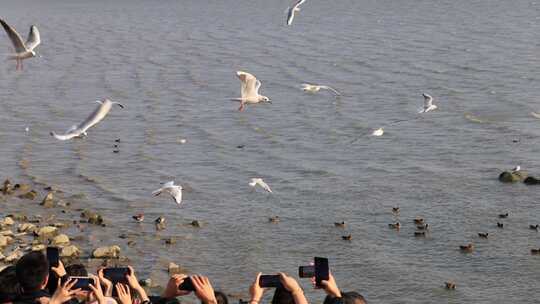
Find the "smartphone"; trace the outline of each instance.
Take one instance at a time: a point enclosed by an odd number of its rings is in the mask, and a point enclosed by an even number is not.
[[[76,279],[77,281],[75,284],[72,288],[72,289],[76,289],[80,288],[80,289],[89,291],[90,289],[89,285],[94,283],[92,278],[88,277],[74,276],[72,276],[68,279]]]
[[[310,278],[315,276],[315,267],[313,266],[299,266],[299,277],[302,278]]]
[[[103,271],[103,275],[110,280],[113,284],[120,283],[127,283],[126,275],[128,275],[130,271],[129,268],[123,267],[119,267],[117,268],[105,268]]]
[[[263,288],[273,288],[282,287],[282,284],[280,280],[280,276],[278,275],[261,275],[259,281],[259,286]]]
[[[59,265],[59,249],[55,247],[47,247],[46,250],[46,254],[48,262],[50,267],[58,267]]]
[[[328,258],[316,257],[314,259],[316,286],[321,287],[322,287],[321,281],[324,280],[329,280],[329,269]]]
[[[192,281],[190,277],[188,277],[184,279],[183,283],[179,285],[179,290],[190,291],[195,291],[195,288]]]

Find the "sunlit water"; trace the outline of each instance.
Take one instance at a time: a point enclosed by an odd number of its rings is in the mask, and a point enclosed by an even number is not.
[[[294,273],[313,256],[327,256],[341,289],[361,291],[371,303],[537,303],[540,292],[540,258],[530,255],[530,249],[540,247],[540,235],[527,227],[540,221],[539,188],[518,184],[505,186],[495,179],[501,170],[519,166],[540,176],[540,121],[528,113],[540,110],[539,3],[528,1],[420,1],[363,0],[307,1],[291,27],[284,26],[287,1],[242,0],[230,1],[126,1],[34,1],[2,2],[2,16],[25,36],[31,23],[39,26],[43,42],[38,50],[43,57],[25,61],[25,72],[14,72],[15,62],[3,62],[0,71],[0,164],[3,178],[57,185],[73,198],[73,206],[99,210],[110,225],[96,228],[79,244],[87,253],[98,245],[119,244],[143,277],[154,276],[163,284],[167,262],[175,261],[195,273],[208,274],[219,289],[244,294],[257,271]],[[124,110],[116,108],[85,139],[60,142],[48,135],[50,131],[60,132],[81,121],[95,108],[94,100],[107,96],[126,105]],[[274,103],[248,107],[242,114],[230,97],[238,97],[240,85],[235,70],[250,71],[262,81],[261,93],[270,97]],[[187,188],[180,209],[167,196],[151,197],[159,183],[173,179]],[[336,100],[329,91],[306,95],[299,88],[303,81],[331,85],[344,94]],[[433,228],[426,238],[414,238],[412,218],[422,215]],[[419,117],[423,91],[434,96],[440,109]],[[262,177],[274,190],[273,196],[247,186],[251,177]],[[2,208],[6,213],[15,210],[38,211],[32,203],[16,200]],[[168,220],[167,230],[156,232],[151,221],[162,214]],[[322,302],[323,294],[302,282],[312,303]],[[496,229],[497,213],[511,213],[503,230]],[[477,245],[474,254],[462,254],[457,247],[472,241]],[[136,235],[133,248],[115,236],[128,232]],[[130,215],[144,211],[147,223],[135,224]],[[456,281],[458,288],[452,292],[442,288],[446,280]],[[404,227],[397,233],[386,226],[399,219]],[[179,243],[167,247],[160,238],[176,236]],[[195,218],[204,224],[200,230],[185,225]],[[9,40],[1,33],[0,47],[8,52]],[[382,137],[368,136],[380,126],[386,130]],[[282,222],[272,225],[266,218],[278,214]],[[334,228],[334,221],[347,221],[346,229]],[[113,153],[116,138],[121,138],[120,153]],[[478,239],[477,232],[490,232],[488,240]],[[395,206],[402,208],[398,219],[390,211]],[[353,236],[351,243],[340,239],[346,233]]]

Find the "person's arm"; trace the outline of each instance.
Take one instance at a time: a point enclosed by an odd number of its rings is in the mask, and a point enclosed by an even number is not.
[[[279,274],[280,276],[280,280],[285,289],[289,291],[292,294],[295,304],[308,304],[308,302],[306,298],[302,289],[296,280],[290,276],[289,276],[284,273],[280,272]]]
[[[322,279],[321,284],[323,288],[327,294],[334,297],[341,298],[341,293],[333,276],[330,272],[329,274],[329,280],[323,280]]]
[[[171,299],[176,297],[179,296],[183,296],[188,294],[192,292],[190,291],[180,290],[179,287],[184,281],[184,280],[188,278],[188,276],[184,274],[174,274],[169,280],[165,290],[164,291],[161,296],[161,298],[167,299]]]
[[[130,270],[126,277],[129,287],[130,287],[136,292],[137,292],[140,298],[143,303],[149,303],[150,301],[145,290],[144,289],[139,283],[134,270],[131,266],[128,266],[129,270]]]
[[[112,295],[113,285],[111,281],[104,276],[103,271],[104,268],[102,267],[103,268],[99,268],[97,272],[100,283],[105,287],[105,290],[103,292],[104,296],[108,297],[112,297]]]
[[[204,276],[192,276],[191,278],[193,285],[195,288],[195,292],[196,296],[200,299],[203,304],[217,304],[217,300],[215,296],[214,290],[208,278]]]
[[[58,286],[49,301],[49,304],[62,304],[70,300],[74,297],[77,292],[81,291],[81,288],[72,290],[71,288],[76,284],[77,280],[75,279],[71,279],[62,284],[60,279],[58,279],[58,283],[57,281]]]
[[[254,282],[253,283],[250,287],[249,292],[250,296],[250,300],[249,304],[259,304],[265,291],[265,289],[259,286],[259,280],[262,273],[259,272],[256,277]]]

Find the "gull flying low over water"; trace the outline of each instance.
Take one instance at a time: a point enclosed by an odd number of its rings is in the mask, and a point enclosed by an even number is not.
[[[378,137],[383,135],[384,133],[384,132],[383,128],[378,128],[380,129],[377,129],[372,132],[372,136],[376,136]]]
[[[50,132],[50,134],[59,140],[68,140],[74,138],[74,137],[87,136],[87,130],[98,123],[105,118],[105,117],[111,109],[113,104],[117,104],[119,107],[124,108],[124,106],[117,102],[113,102],[108,99],[103,100],[105,101],[97,100],[95,101],[100,104],[83,122],[78,125],[74,125],[63,134],[57,134],[54,132]]]
[[[264,182],[261,178],[252,178],[250,183],[248,184],[252,187],[256,187],[256,185],[258,185],[268,192],[271,193],[272,193],[272,191],[269,186],[269,185]]]
[[[293,6],[288,8],[287,13],[287,18],[286,22],[289,27],[292,23],[296,13],[300,11],[300,5],[301,5],[307,0],[298,0]]]
[[[426,113],[433,110],[437,109],[437,106],[433,104],[433,97],[425,93],[423,93],[424,100],[424,104],[423,109],[418,113]]]
[[[521,168],[519,165],[517,166],[511,171],[515,173],[516,172],[520,171],[521,169]]]
[[[25,44],[21,37],[11,26],[7,24],[4,20],[0,19],[0,22],[6,32],[12,43],[14,48],[14,54],[8,56],[8,59],[12,60],[16,60],[16,70],[23,70],[23,60],[29,58],[35,57],[37,53],[33,50],[41,43],[39,31],[35,25],[31,25],[27,40]]]
[[[302,85],[302,90],[306,92],[315,93],[321,90],[322,89],[324,89],[332,91],[335,95],[339,96],[341,95],[338,91],[333,88],[329,86],[323,85],[309,84],[305,83],[303,84]]]
[[[156,196],[160,195],[163,192],[165,192],[171,195],[171,196],[178,205],[180,205],[182,201],[182,186],[178,185],[174,185],[174,181],[170,181],[166,183],[161,187],[161,188],[152,192],[153,195]]]
[[[241,82],[241,97],[233,99],[235,101],[240,101],[240,106],[238,110],[243,111],[246,104],[256,104],[262,102],[266,102],[271,103],[270,99],[267,97],[259,94],[259,88],[261,87],[261,83],[256,77],[249,73],[241,71],[237,71],[236,73]]]

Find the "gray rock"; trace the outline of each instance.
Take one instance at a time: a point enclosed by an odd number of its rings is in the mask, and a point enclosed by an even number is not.
[[[64,234],[59,234],[52,239],[51,244],[53,246],[59,247],[66,246],[70,244],[70,240],[68,236]]]
[[[33,245],[31,248],[32,251],[42,251],[46,249],[46,245],[42,244],[36,244],[38,245]]]
[[[35,200],[37,198],[38,194],[36,191],[32,190],[26,193],[16,196],[22,199],[33,200]]]
[[[34,234],[41,238],[51,238],[57,235],[58,233],[58,228],[57,228],[53,226],[46,226],[41,228],[40,228],[35,231]]]
[[[182,273],[182,270],[180,266],[172,262],[170,262],[168,266],[168,271],[169,275],[180,274]]]
[[[81,252],[80,249],[73,245],[69,245],[62,248],[60,254],[61,257],[79,257]]]
[[[41,203],[40,204],[40,205],[45,207],[46,208],[50,208],[54,207],[53,194],[53,192],[49,192],[45,197]]]
[[[89,210],[85,210],[81,213],[81,217],[86,219],[88,223],[93,224],[99,225],[103,225],[104,223],[103,217],[99,214],[95,212]]]
[[[503,182],[504,183],[511,183],[520,182],[526,179],[527,177],[527,173],[523,171],[519,171],[515,172],[503,171],[499,176],[499,181]]]
[[[13,218],[8,216],[9,217],[5,217],[3,221],[0,224],[4,226],[10,226],[14,224],[14,222]]]
[[[524,181],[523,180],[524,184],[529,185],[535,185],[540,184],[540,179],[531,176],[527,177]]]
[[[1,248],[5,247],[11,243],[12,243],[13,239],[12,237],[8,236],[6,236],[0,235],[0,248]]]
[[[94,250],[92,254],[93,258],[119,258],[121,250],[120,246],[114,245],[112,246],[108,246],[100,247]]]
[[[36,230],[37,226],[31,223],[22,223],[18,225],[17,231],[20,232],[27,232],[32,233]]]

